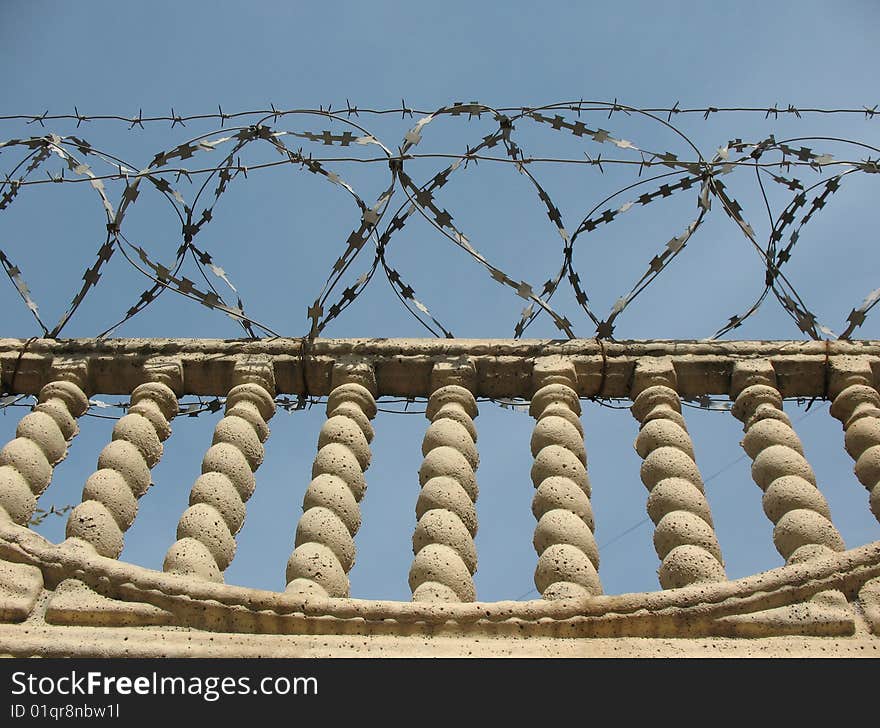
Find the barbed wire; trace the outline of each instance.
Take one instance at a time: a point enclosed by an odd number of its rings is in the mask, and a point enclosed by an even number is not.
[[[98,197],[107,223],[104,239],[82,278],[82,285],[57,323],[45,323],[23,274],[7,252],[0,248],[0,264],[45,338],[58,338],[101,277],[116,251],[148,281],[144,291],[114,324],[95,335],[105,338],[168,290],[236,320],[248,338],[275,337],[282,334],[250,316],[232,278],[197,238],[210,223],[223,194],[253,173],[282,165],[309,172],[344,190],[358,208],[359,222],[343,242],[341,252],[308,311],[309,328],[301,337],[310,342],[356,301],[380,269],[404,307],[434,336],[453,337],[453,330],[436,317],[386,255],[395,235],[417,215],[494,279],[526,302],[513,333],[518,339],[541,314],[547,316],[564,337],[575,338],[575,323],[550,303],[565,282],[598,339],[612,339],[618,317],[663,273],[705,222],[715,204],[731,219],[759,258],[765,279],[757,300],[722,323],[711,338],[725,336],[754,314],[771,294],[809,338],[850,338],[880,299],[880,287],[853,307],[840,333],[821,323],[784,273],[804,229],[853,175],[880,173],[880,148],[857,140],[831,136],[808,136],[777,140],[774,135],[752,141],[728,140],[706,157],[672,119],[683,114],[710,116],[725,113],[761,113],[764,117],[857,114],[873,120],[878,106],[829,109],[778,104],[768,107],[632,107],[618,102],[577,100],[534,107],[492,107],[476,102],[451,104],[432,111],[411,108],[402,99],[400,108],[368,109],[347,104],[341,109],[269,109],[184,115],[108,115],[52,114],[0,116],[0,120],[45,127],[48,122],[76,122],[77,127],[99,120],[127,124],[130,132],[161,121],[185,128],[188,122],[220,122],[220,128],[205,132],[155,154],[146,166],[132,164],[76,135],[44,134],[0,141],[1,159],[11,159],[0,183],[0,212],[10,207],[23,191],[34,186],[88,184]],[[440,201],[441,190],[461,169],[486,161],[512,169],[527,180],[563,244],[557,272],[540,286],[510,275],[480,251]],[[579,239],[621,218],[627,211],[686,194],[696,195],[697,213],[649,260],[641,277],[605,314],[595,310],[573,258]],[[538,177],[538,165],[583,165],[604,173],[606,165],[635,171],[636,180],[604,197],[572,229]],[[156,190],[171,206],[182,228],[175,259],[163,262],[125,232],[126,218],[147,186]],[[496,127],[460,153],[424,153],[415,151],[436,119],[487,120]],[[672,133],[689,149],[686,156],[648,148],[589,121],[594,116],[609,121],[615,114],[638,118]],[[772,224],[766,238],[760,237],[722,178],[743,169],[754,175]],[[587,147],[578,158],[530,156],[516,131],[524,126],[573,138]],[[353,161],[384,168],[389,180],[372,205],[330,166]],[[361,124],[363,116],[398,114],[414,123],[397,145],[386,144]],[[373,157],[314,155],[302,145],[377,150]],[[424,182],[410,174],[412,161],[443,160],[446,166]],[[779,214],[772,213],[764,185],[783,191],[791,198]],[[286,127],[290,120],[325,121],[337,128],[314,131]],[[374,254],[354,283],[343,285],[356,263],[370,247]],[[260,145],[279,157],[275,161],[247,163],[247,154]],[[188,161],[223,153],[220,163],[187,167]],[[810,171],[820,179],[807,182],[792,175],[792,170]],[[197,190],[188,201],[179,186],[183,178]],[[186,264],[193,264],[203,284],[184,274]],[[816,145],[843,149],[842,155],[813,150]],[[615,156],[603,158],[602,150],[614,149]],[[642,177],[643,172],[657,168],[661,173]]]
[[[426,415],[428,397],[410,397],[382,397],[377,400],[377,411],[389,414],[412,415]],[[198,397],[194,400],[182,399],[179,403],[179,409],[174,418],[193,417],[221,412],[225,406],[226,398],[222,396],[210,397]],[[115,421],[121,419],[131,406],[130,400],[108,401],[90,398],[88,402],[88,408],[84,416]],[[275,396],[275,407],[290,414],[320,406],[326,406],[327,396],[302,395],[292,396]],[[733,403],[727,398],[706,395],[682,397],[682,405],[690,408],[716,412],[729,412]],[[478,396],[475,401],[483,404],[487,403],[512,412],[528,414],[530,409],[530,401],[522,398],[506,398]],[[631,400],[624,398],[591,395],[578,397],[583,402],[591,402],[607,409],[626,411],[631,410]],[[33,395],[0,394],[0,411],[15,408],[33,409],[36,399]],[[821,397],[784,397],[783,400],[809,410],[817,399],[826,399]],[[121,414],[98,414],[113,410],[120,410]],[[387,406],[396,404],[404,407],[391,408]]]
[[[137,117],[111,114],[82,115],[75,105],[73,114],[50,114],[48,110],[38,115],[28,114],[0,115],[0,121],[16,120],[44,125],[46,121],[76,121],[78,125],[93,121],[120,121],[143,128],[145,123],[170,122],[172,126],[183,125],[188,121],[220,121],[222,126],[226,121],[258,116],[262,117],[301,113],[332,113],[332,103],[318,109],[278,109],[271,103],[269,108],[225,113],[218,104],[218,112],[187,115],[177,115],[172,106],[170,115],[143,116],[143,110],[139,109]],[[771,106],[708,106],[692,108],[682,108],[677,100],[672,107],[641,107],[640,111],[651,113],[667,114],[667,121],[671,121],[672,115],[689,114],[698,114],[708,119],[710,115],[722,113],[753,113],[764,114],[764,119],[777,118],[781,114],[802,118],[803,114],[856,114],[871,118],[880,112],[879,105],[844,108],[797,107],[791,104],[783,105],[778,103]],[[581,112],[609,112],[609,116],[615,112],[629,112],[632,108],[616,102],[590,101],[580,99],[575,101],[561,102],[539,107],[545,109]],[[360,108],[346,100],[345,111],[338,107],[337,113],[344,113],[348,116],[401,114],[402,118],[416,114],[425,115],[432,114],[432,110],[412,108],[402,99],[400,108]],[[515,106],[501,106],[497,109],[504,113],[519,113],[527,111],[529,107]],[[452,106],[465,106],[464,102],[457,102]],[[471,105],[481,105],[476,101],[471,101]]]

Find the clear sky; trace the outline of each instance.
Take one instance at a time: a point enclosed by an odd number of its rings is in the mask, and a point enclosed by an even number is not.
[[[876,32],[880,8],[875,2],[604,3],[222,2],[77,3],[5,0],[0,6],[0,61],[4,70],[0,115],[49,113],[183,115],[264,108],[395,107],[430,109],[472,99],[492,107],[538,105],[581,99],[651,106],[863,107],[878,104]],[[285,336],[308,332],[306,313],[361,214],[349,195],[325,180],[289,166],[260,171],[233,182],[195,242],[212,253],[242,294],[249,314]],[[762,261],[717,205],[681,255],[618,319],[617,338],[698,338],[712,335],[731,315],[747,310],[762,290]],[[481,451],[477,596],[487,600],[534,596],[529,438],[533,422],[527,415],[486,402],[477,421]],[[21,270],[50,328],[64,311],[105,237],[101,202],[87,185],[48,185],[26,188],[0,217],[0,247]],[[379,412],[352,586],[353,596],[406,599],[424,416]],[[562,243],[532,187],[511,165],[483,162],[459,172],[437,197],[472,243],[501,269],[537,288],[560,268]],[[627,412],[585,403],[584,418],[604,587],[610,593],[655,589],[657,568],[634,449],[636,422]],[[842,331],[848,312],[879,284],[875,220],[876,176],[855,175],[806,229],[787,271],[809,307],[833,331]],[[324,412],[319,408],[277,415],[228,582],[280,589]],[[394,237],[387,256],[433,313],[458,336],[511,337],[524,302],[424,221],[415,217]],[[686,411],[731,578],[780,565],[739,441],[741,425],[727,412]],[[632,212],[577,242],[573,262],[598,313],[605,316],[672,236],[680,234],[697,212],[695,190]],[[124,559],[159,568],[218,416],[179,419],[127,543]],[[808,413],[792,402],[789,407],[840,531],[851,547],[880,537],[828,406],[818,401]],[[674,117],[673,121],[708,159],[731,139],[838,137],[880,146],[880,117],[717,114]],[[119,122],[27,124],[0,120],[0,140],[47,133],[74,134],[140,170],[159,152],[217,128],[214,121],[131,129]],[[570,231],[604,198],[637,179],[634,168],[536,164],[529,168],[549,193]],[[244,332],[229,318],[169,292],[114,333],[120,336],[239,337]],[[327,327],[324,336],[428,336],[397,300],[380,270],[357,302]],[[92,337],[117,321],[149,283],[117,254],[62,335]],[[171,261],[180,241],[180,222],[160,195],[146,189],[126,219],[126,235],[162,262]],[[74,503],[110,433],[112,420],[85,417],[80,436],[41,505]],[[694,157],[689,143],[653,119],[591,113],[582,119],[644,149]],[[636,156],[522,120],[515,137],[531,155],[582,159]],[[496,128],[491,119],[439,118],[425,129],[419,151],[460,154]],[[729,338],[803,338],[773,297]],[[752,170],[739,170],[725,179],[763,243],[771,224]],[[329,164],[371,205],[389,184],[385,164]],[[40,332],[11,283],[0,281],[5,336],[30,337]],[[418,119],[397,115],[354,118],[393,150]],[[552,304],[571,319],[576,335],[590,338],[596,330],[564,284]],[[322,117],[286,116],[276,124],[279,130],[320,132],[331,127]],[[835,141],[802,143],[840,159],[864,159],[871,152]],[[420,185],[450,161],[419,160],[407,168]],[[23,409],[11,408],[0,419],[0,436],[10,439]],[[777,184],[767,193],[775,217],[792,197]],[[525,336],[557,336],[549,317],[541,316]],[[300,138],[289,145],[317,155],[341,152]],[[10,173],[21,156],[16,148],[0,152],[0,171]],[[63,538],[63,519],[49,518],[40,530],[51,539]],[[248,147],[245,165],[278,158],[264,148]],[[855,336],[880,339],[880,328],[871,317]],[[371,250],[364,250],[346,284],[368,269]],[[108,181],[109,198],[117,205],[123,187]],[[609,201],[613,209],[654,186]],[[182,181],[179,190],[190,201],[199,188]],[[370,146],[349,153],[362,158],[376,153]],[[821,179],[814,171],[798,171],[806,182]],[[406,200],[397,192],[388,217]]]

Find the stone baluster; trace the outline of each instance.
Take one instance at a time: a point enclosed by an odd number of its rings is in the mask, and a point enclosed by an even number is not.
[[[751,477],[764,492],[763,507],[768,518],[774,523],[773,540],[778,551],[789,564],[821,557],[845,549],[843,540],[831,521],[827,502],[817,487],[814,472],[804,456],[801,443],[782,407],[782,397],[777,386],[774,368],[769,360],[740,361],[734,367],[731,385],[731,397],[735,398],[732,412],[744,425],[745,436],[741,445],[752,460]]]
[[[49,375],[50,381],[42,387],[38,395],[38,403],[31,412],[23,417],[17,426],[16,437],[0,449],[0,517],[6,516],[16,524],[27,525],[34,513],[39,497],[50,483],[55,465],[65,458],[71,441],[79,431],[76,420],[88,410],[88,398],[83,390],[88,377],[87,364],[84,360],[56,360]]]
[[[472,362],[435,363],[431,375],[431,394],[427,405],[426,416],[431,422],[424,437],[422,448],[424,459],[419,471],[420,493],[416,507],[417,525],[412,538],[414,559],[408,576],[414,602],[461,602],[474,601],[476,597],[473,576],[477,568],[477,556],[474,542],[477,526],[475,505],[478,489],[475,473],[479,462],[476,444],[477,434],[473,420],[479,413],[473,393],[475,383],[475,369]]]
[[[681,412],[681,402],[677,390],[677,376],[670,358],[640,358],[636,364],[632,388],[632,414],[641,425],[634,448],[643,460],[639,476],[649,492],[647,511],[655,526],[653,542],[661,564],[657,574],[663,589],[682,587],[693,583],[724,580],[726,576],[709,506],[705,498],[702,479],[694,457],[693,445]]]
[[[303,512],[296,530],[295,547],[288,561],[286,572],[287,592],[306,597],[348,597],[350,592],[349,572],[355,561],[354,537],[360,526],[361,518],[359,504],[367,490],[364,472],[368,467],[371,459],[370,443],[374,435],[371,421],[376,413],[375,395],[376,389],[374,370],[368,365],[341,360],[334,364],[331,377],[331,390],[327,403],[327,418],[319,433],[317,454],[313,464],[311,481],[304,496]]]
[[[589,498],[591,493],[582,425],[580,419],[581,408],[576,388],[576,374],[572,362],[553,356],[535,360],[532,377],[534,392],[529,411],[536,421],[530,445],[534,460],[530,476],[536,489],[532,510],[538,520],[533,539],[538,558],[534,579],[536,587],[545,599],[559,599],[602,594],[602,588],[598,573],[599,555],[593,532],[594,520]]]
[[[82,502],[74,508],[67,520],[66,534],[70,543],[88,543],[99,555],[117,559],[123,550],[125,533],[133,523],[138,509],[138,501],[151,485],[151,470],[161,459],[164,441],[172,434],[169,422],[178,412],[177,392],[182,391],[182,362],[173,359],[155,358],[145,364],[146,382],[139,385],[132,391],[128,413],[118,420],[113,429],[111,442],[99,453],[96,471],[88,478],[82,492]]]
[[[254,473],[263,460],[264,452],[263,444],[269,436],[268,421],[275,412],[274,398],[275,384],[273,366],[268,356],[249,355],[237,358],[233,373],[232,386],[227,395],[225,414],[215,428],[212,443],[202,461],[202,473],[196,480],[190,493],[190,506],[181,517],[177,530],[177,541],[169,548],[164,561],[164,571],[190,575],[210,581],[222,582],[224,572],[233,559],[236,549],[235,535],[240,530],[246,515],[245,503],[253,494],[256,484]]]
[[[857,478],[869,491],[869,506],[876,518],[880,521],[880,395],[874,385],[874,378],[870,363],[866,358],[841,356],[831,359],[830,383],[829,393],[833,399],[830,414],[841,421],[845,434],[845,448],[855,462],[854,470]]]

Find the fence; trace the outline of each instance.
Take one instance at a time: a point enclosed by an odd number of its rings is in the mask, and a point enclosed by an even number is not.
[[[878,543],[845,547],[782,404],[783,397],[828,397],[844,429],[840,443],[855,460],[855,474],[870,494],[865,505],[880,519],[880,394],[876,391],[880,347],[868,342],[689,342],[320,340],[308,348],[300,340],[268,342],[110,340],[104,341],[3,341],[0,359],[4,379],[15,392],[36,394],[40,403],[18,424],[17,437],[0,452],[4,522],[0,543],[7,583],[6,620],[28,618],[45,586],[52,591],[44,616],[48,625],[175,626],[238,633],[417,634],[429,633],[552,636],[854,636],[860,612],[877,628]],[[475,396],[527,398],[536,424],[531,438],[536,586],[543,598],[518,602],[475,602],[478,456]],[[427,396],[427,419],[409,580],[413,602],[362,600],[348,591],[366,482],[377,396]],[[659,566],[660,592],[603,596],[587,472],[588,441],[580,425],[581,399],[595,396],[627,398],[640,429],[636,442]],[[222,575],[236,554],[235,537],[246,517],[246,502],[255,489],[277,394],[327,396],[327,411],[288,564],[285,591],[274,593],[226,585]],[[681,397],[726,395],[745,430],[743,444],[785,567],[742,579],[728,580],[681,406]],[[226,405],[177,528],[178,541],[168,544],[162,573],[118,561],[126,530],[132,525],[182,394],[224,395]],[[91,393],[130,394],[132,407],[116,426],[67,521],[67,540],[54,546],[27,529],[38,496],[50,483],[53,465],[66,455]]]

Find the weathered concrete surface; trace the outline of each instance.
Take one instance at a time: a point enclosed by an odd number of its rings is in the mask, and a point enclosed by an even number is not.
[[[880,579],[880,542],[803,563],[797,563],[735,581],[705,582],[659,592],[520,602],[398,602],[309,597],[250,589],[144,569],[96,554],[93,550],[52,545],[28,530],[8,522],[0,527],[0,555],[14,564],[5,568],[22,586],[0,592],[0,652],[19,655],[275,655],[560,655],[576,656],[653,655],[809,655],[878,654],[877,584]]]
[[[847,550],[833,524],[801,444],[781,406],[783,396],[834,398],[832,413],[844,425],[844,442],[874,508],[880,482],[880,344],[873,342],[684,342],[336,340],[206,341],[187,340],[31,341],[0,339],[0,374],[8,391],[39,394],[40,404],[20,422],[16,439],[0,451],[0,655],[67,656],[461,656],[877,656],[880,649],[880,540]],[[522,602],[476,602],[471,577],[476,567],[476,396],[512,396],[530,400],[537,421],[532,439],[537,583],[544,598]],[[413,602],[350,599],[347,572],[353,565],[376,397],[384,395],[431,396],[414,540]],[[633,398],[633,413],[642,427],[637,442],[665,590],[616,596],[601,594],[579,398],[596,395]],[[284,592],[271,592],[223,584],[266,439],[275,393],[329,394],[328,411]],[[691,440],[680,413],[681,396],[729,395],[746,430],[743,442],[786,566],[733,581],[726,580]],[[177,397],[186,393],[227,396],[227,412],[206,455],[163,573],[116,560],[169,431]],[[64,457],[90,393],[134,394],[135,404],[114,430],[68,526],[67,541],[55,546],[25,526],[58,461]],[[431,568],[431,555],[442,557],[441,568]]]
[[[324,635],[240,635],[161,629],[105,629],[82,627],[57,627],[38,625],[0,625],[0,655],[18,656],[73,657],[303,657],[331,658],[336,657],[563,657],[567,658],[732,657],[871,657],[880,658],[880,640],[873,638],[782,637],[758,639],[708,638],[689,639],[617,638],[478,637],[420,636],[416,637]]]

